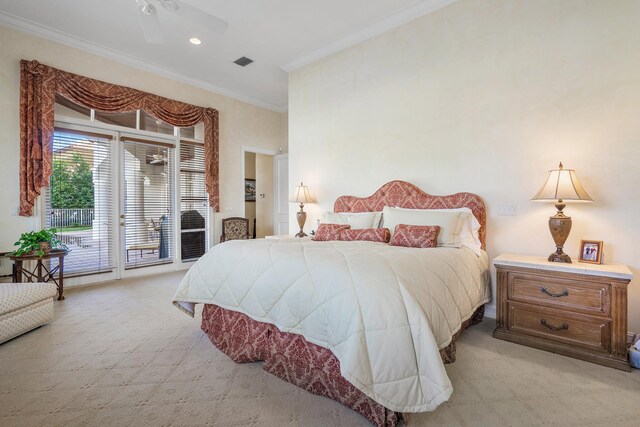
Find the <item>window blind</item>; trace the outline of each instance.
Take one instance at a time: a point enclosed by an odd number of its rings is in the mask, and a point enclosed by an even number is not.
[[[121,224],[124,228],[125,269],[130,269],[173,262],[175,250],[173,224],[173,172],[174,168],[173,149],[165,143],[155,142],[143,142],[129,138],[122,138],[123,146],[124,194],[124,218],[121,218]]]
[[[114,266],[113,249],[113,196],[114,192],[112,171],[111,136],[56,128],[53,140],[53,171],[49,187],[45,193],[45,226],[57,228],[57,237],[72,251],[65,257],[65,274],[70,276],[84,274],[111,272]]]
[[[181,197],[180,204],[181,220],[180,224],[181,234],[181,259],[184,261],[197,259],[204,254],[209,246],[207,229],[209,224],[208,211],[208,197],[205,185],[205,173],[204,144],[183,140],[180,145],[180,183]]]

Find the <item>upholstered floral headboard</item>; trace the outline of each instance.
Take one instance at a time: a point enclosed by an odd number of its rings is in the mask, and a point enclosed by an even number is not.
[[[445,196],[435,196],[426,193],[414,185],[407,182],[396,180],[385,184],[369,197],[341,196],[334,203],[334,212],[365,212],[382,211],[385,206],[419,209],[443,209],[467,207],[471,210],[481,225],[479,236],[483,249],[486,249],[486,210],[483,200],[476,194],[464,192]]]

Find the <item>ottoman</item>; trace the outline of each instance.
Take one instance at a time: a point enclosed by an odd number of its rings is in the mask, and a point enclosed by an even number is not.
[[[52,283],[13,283],[9,284],[0,284],[0,344],[24,333],[50,322],[54,318],[53,299],[57,294],[57,286]]]

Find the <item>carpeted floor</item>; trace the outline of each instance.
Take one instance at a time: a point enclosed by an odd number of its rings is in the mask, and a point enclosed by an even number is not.
[[[237,365],[213,347],[199,327],[199,318],[192,319],[171,306],[170,300],[182,274],[176,273],[141,279],[131,279],[92,287],[67,290],[65,302],[56,302],[56,318],[54,322],[0,346],[0,422],[1,426],[64,425],[230,426],[237,425],[275,426],[368,426],[367,421],[356,413],[328,399],[312,395],[262,371],[260,363]],[[463,334],[458,344],[457,362],[446,367],[455,389],[451,400],[432,413],[411,415],[409,426],[436,425],[452,426],[595,425],[640,425],[640,371],[627,373],[493,339],[491,334],[495,321],[487,319]]]

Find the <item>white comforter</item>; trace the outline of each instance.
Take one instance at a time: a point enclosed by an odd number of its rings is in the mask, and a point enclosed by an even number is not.
[[[331,350],[340,362],[341,374],[358,389],[385,407],[398,412],[430,412],[451,396],[452,389],[438,350],[448,345],[453,335],[478,307],[490,300],[489,256],[484,252],[479,257],[467,248],[444,248],[424,249],[402,248],[374,242],[317,242],[306,239],[260,240],[230,241],[216,246],[191,267],[176,292],[174,304],[193,315],[193,303],[209,303],[243,313],[256,320],[276,325],[281,331],[299,334],[309,341]]]

